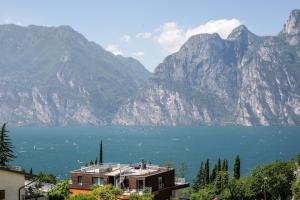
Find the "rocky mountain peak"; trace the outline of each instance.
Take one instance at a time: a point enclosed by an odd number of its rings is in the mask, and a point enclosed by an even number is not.
[[[227,39],[230,40],[236,40],[240,38],[242,38],[242,39],[249,36],[254,36],[254,34],[250,32],[246,26],[245,25],[241,25],[236,28],[234,29],[233,30],[228,36]]]
[[[300,10],[293,10],[290,15],[287,22],[284,26],[283,31],[284,33],[292,35],[299,34],[300,32]]]
[[[298,10],[293,10],[290,15],[286,24],[285,24],[281,33],[282,34],[284,35],[287,41],[290,45],[294,46],[298,44],[299,44],[300,38],[300,10],[296,9]]]

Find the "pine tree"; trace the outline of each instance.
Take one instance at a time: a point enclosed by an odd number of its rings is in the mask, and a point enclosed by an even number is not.
[[[235,179],[239,179],[240,177],[240,159],[239,155],[237,155],[235,160],[234,167],[234,177]]]
[[[33,171],[31,167],[30,170],[29,174],[32,175],[33,175]]]
[[[9,131],[6,130],[6,124],[5,122],[2,126],[0,133],[0,166],[7,166],[9,162],[14,160],[16,157],[13,152],[13,147],[7,134]]]
[[[100,147],[100,151],[99,164],[103,164],[103,148],[102,141],[101,139]]]
[[[98,164],[97,156],[94,163],[94,164]]]

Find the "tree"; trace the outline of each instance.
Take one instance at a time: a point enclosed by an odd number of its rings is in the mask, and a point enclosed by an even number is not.
[[[203,171],[204,171],[203,161],[202,161],[196,177],[196,181],[195,179],[193,186],[193,189],[197,191],[198,190],[204,185],[204,175]]]
[[[215,164],[213,169],[212,170],[210,178],[210,182],[214,182],[215,179],[218,171],[218,166],[219,165]]]
[[[91,160],[89,164],[92,165],[94,164],[93,160]]]
[[[177,171],[178,171],[178,176],[182,178],[185,178],[185,174],[188,168],[186,162],[181,162],[179,167]]]
[[[222,171],[228,171],[228,163],[227,159],[224,159],[223,162],[222,167]]]
[[[219,157],[218,161],[217,170],[218,172],[221,171],[221,159]]]
[[[94,163],[97,164],[98,164],[98,163],[97,156]]]
[[[101,139],[100,147],[100,151],[99,160],[99,164],[101,164],[102,166],[103,162],[103,146],[102,141]]]
[[[234,175],[233,175],[235,179],[239,179],[240,177],[240,159],[239,155],[237,155],[235,160],[234,167]]]
[[[275,162],[267,165],[259,166],[254,169],[251,174],[251,186],[253,190],[257,195],[257,198],[264,198],[265,193],[267,198],[268,199],[287,199],[287,197],[292,195],[292,183],[294,179],[294,163],[287,163],[280,161]]]
[[[30,170],[29,174],[32,175],[33,175],[33,171],[31,167]]]
[[[52,200],[52,199],[54,200],[63,199],[67,198],[69,194],[68,191],[68,180],[63,180],[56,184],[56,185],[54,189],[48,193],[49,199]]]
[[[209,159],[207,159],[204,167],[204,174],[205,180],[205,184],[209,184],[210,182],[209,176],[210,174]]]
[[[293,189],[294,200],[300,200],[300,180],[298,180],[293,184],[292,191]]]
[[[9,162],[14,160],[16,157],[13,152],[13,147],[11,143],[10,139],[7,134],[9,131],[6,130],[6,123],[4,123],[1,128],[0,135],[0,166],[7,166]]]
[[[107,200],[117,200],[117,197],[123,193],[123,191],[119,188],[117,188],[111,185],[111,184],[108,184],[104,185],[96,185],[92,186],[92,194],[96,199]]]

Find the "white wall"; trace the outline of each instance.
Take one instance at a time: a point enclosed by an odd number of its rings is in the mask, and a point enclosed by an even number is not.
[[[7,171],[3,170],[0,169],[0,190],[5,190],[5,200],[17,200],[19,199],[18,194],[18,189],[25,184],[25,176],[21,174]],[[21,190],[21,195],[24,194],[24,190],[25,189]]]

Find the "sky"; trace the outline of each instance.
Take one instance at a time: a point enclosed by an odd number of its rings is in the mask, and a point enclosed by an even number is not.
[[[219,33],[222,38],[226,38],[229,33],[236,27],[242,24],[246,25],[250,31],[258,35],[275,35],[279,33],[287,19],[291,10],[296,9],[300,9],[300,0],[196,0],[83,0],[28,0],[24,1],[10,0],[2,0],[0,3],[0,24],[7,24],[14,23],[22,26],[35,25],[51,26],[68,25],[85,36],[89,40],[97,43],[107,50],[115,54],[119,54],[126,57],[133,57],[139,60],[148,70],[152,72],[158,64],[162,62],[165,57],[177,51],[180,47],[190,36],[201,33],[211,33],[215,32]]]

